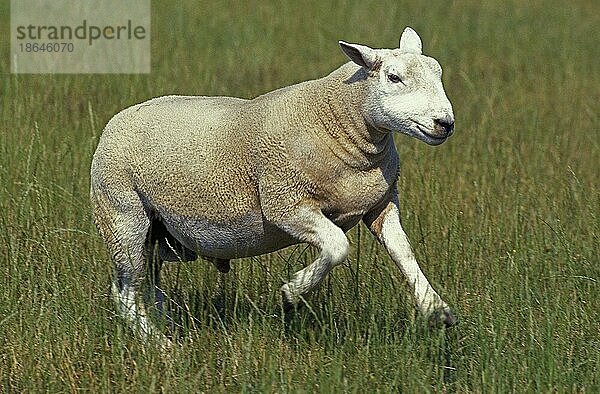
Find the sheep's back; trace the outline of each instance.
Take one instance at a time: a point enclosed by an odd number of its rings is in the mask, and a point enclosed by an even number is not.
[[[106,173],[127,173],[128,182],[152,208],[166,210],[184,216],[212,219],[239,215],[259,209],[253,178],[250,147],[253,131],[245,127],[240,117],[240,111],[246,100],[220,97],[165,96],[133,106],[116,115],[108,124],[103,134],[96,155]]]

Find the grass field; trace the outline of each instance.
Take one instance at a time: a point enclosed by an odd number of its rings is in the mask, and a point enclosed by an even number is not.
[[[9,1],[0,4],[0,318],[0,392],[150,391],[183,392],[600,392],[600,47],[600,6],[594,0],[558,1],[339,1],[325,2],[154,2],[152,12],[152,73],[148,75],[9,75]],[[120,321],[108,296],[112,272],[109,257],[93,225],[88,198],[90,160],[105,122],[122,108],[165,93],[252,97],[275,88],[325,75],[346,60],[336,44],[339,39],[380,47],[395,47],[406,24],[416,29],[423,39],[425,52],[437,58],[444,68],[444,83],[456,115],[456,132],[448,142],[436,149],[402,135],[395,138],[403,165],[399,185],[403,222],[425,274],[460,316],[459,326],[447,331],[430,331],[415,313],[408,287],[390,259],[363,226],[350,231],[352,251],[346,264],[337,268],[288,325],[282,322],[278,289],[284,279],[315,257],[315,250],[298,247],[256,258],[236,261],[222,292],[225,301],[222,321],[213,298],[220,279],[213,267],[204,261],[169,265],[164,270],[164,284],[179,325],[180,345],[169,356],[142,344]]]

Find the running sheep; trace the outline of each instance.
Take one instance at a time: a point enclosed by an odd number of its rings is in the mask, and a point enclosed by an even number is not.
[[[435,324],[453,325],[456,320],[449,307],[432,287],[418,265],[400,222],[397,189],[399,160],[392,132],[404,133],[432,145],[442,144],[452,133],[454,126],[453,110],[441,82],[442,69],[435,59],[422,55],[422,41],[413,29],[405,28],[398,49],[377,49],[339,41],[341,49],[351,61],[324,77],[275,90],[251,100],[226,97],[164,96],[127,108],[112,118],[105,128],[93,158],[91,169],[91,199],[96,225],[110,252],[117,273],[111,289],[119,310],[142,338],[153,337],[166,344],[166,338],[150,321],[138,294],[149,264],[155,261],[189,261],[201,257],[212,262],[220,272],[230,271],[229,259],[261,255],[298,243],[308,243],[320,251],[318,258],[281,287],[284,308],[288,310],[298,304],[301,297],[315,288],[332,268],[344,262],[349,253],[349,243],[345,233],[362,220],[386,249],[409,283],[418,309]],[[162,294],[157,292],[157,302],[159,309]]]

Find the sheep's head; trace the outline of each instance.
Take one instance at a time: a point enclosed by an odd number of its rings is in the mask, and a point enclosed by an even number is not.
[[[398,131],[412,136],[432,145],[442,144],[452,133],[454,126],[454,118],[452,106],[446,95],[441,81],[442,71],[440,65],[435,59],[423,55],[421,39],[413,29],[407,27],[401,35],[399,49],[373,49],[362,45],[339,42],[342,49],[347,56],[366,71],[367,93],[362,109],[365,119],[376,129],[384,131]]]

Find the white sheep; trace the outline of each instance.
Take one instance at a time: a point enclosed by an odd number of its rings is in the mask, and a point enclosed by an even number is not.
[[[352,60],[325,77],[282,88],[250,100],[225,97],[164,96],[127,108],[112,118],[105,128],[93,158],[91,169],[91,197],[96,224],[110,251],[117,271],[112,290],[120,312],[129,320],[140,335],[166,341],[162,333],[150,323],[137,294],[150,261],[190,261],[200,256],[213,262],[220,271],[228,272],[230,259],[264,254],[298,243],[309,243],[320,251],[318,258],[281,287],[285,309],[295,306],[302,296],[316,287],[333,267],[343,262],[348,256],[349,243],[345,233],[362,220],[387,250],[410,284],[418,309],[434,322],[452,326],[456,320],[450,309],[431,286],[416,261],[400,222],[397,191],[399,161],[392,131],[410,135],[432,145],[440,144],[453,133],[453,109],[442,87],[440,65],[433,58],[422,55],[421,39],[413,29],[405,28],[398,49],[376,49],[340,41],[341,50]]]

